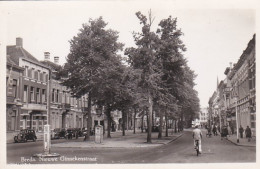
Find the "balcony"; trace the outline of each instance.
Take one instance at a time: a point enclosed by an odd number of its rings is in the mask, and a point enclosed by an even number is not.
[[[87,112],[88,111],[88,107],[81,107],[82,112]]]
[[[67,110],[65,111],[70,111],[71,107],[71,105],[67,103],[63,103],[62,105],[62,109]]]

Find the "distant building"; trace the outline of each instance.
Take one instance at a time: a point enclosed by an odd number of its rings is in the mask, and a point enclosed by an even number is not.
[[[199,120],[202,126],[203,125],[207,125],[208,121],[208,108],[201,108],[199,116]]]

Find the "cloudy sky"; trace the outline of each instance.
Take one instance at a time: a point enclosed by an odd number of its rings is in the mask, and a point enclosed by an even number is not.
[[[60,64],[64,64],[70,47],[69,40],[76,36],[83,23],[87,23],[90,18],[94,19],[100,16],[108,23],[107,27],[119,31],[119,41],[125,44],[126,48],[134,45],[132,34],[133,31],[140,31],[140,26],[137,18],[134,13],[140,10],[143,14],[147,14],[150,8],[155,19],[153,28],[156,28],[160,20],[170,16],[179,18],[177,24],[184,34],[182,38],[187,48],[185,56],[188,60],[188,64],[195,72],[198,75],[196,79],[196,89],[199,93],[201,107],[207,107],[209,99],[216,88],[217,81],[217,77],[222,81],[225,77],[224,72],[226,67],[228,67],[230,62],[237,62],[256,30],[255,16],[256,12],[253,6],[236,3],[237,4],[221,4],[217,3],[213,4],[194,3],[180,3],[180,1],[172,1],[148,3],[148,1],[100,1],[68,2],[61,1],[57,2],[27,3],[23,2],[5,3],[0,4],[1,18],[2,31],[1,37],[6,45],[14,45],[16,36],[23,38],[23,47],[39,60],[43,60],[43,54],[46,50],[51,53],[51,60],[55,56],[60,56]]]

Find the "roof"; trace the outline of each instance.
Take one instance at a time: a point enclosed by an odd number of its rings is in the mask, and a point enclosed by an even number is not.
[[[61,68],[61,66],[57,64],[47,60],[43,60],[45,61],[40,61],[42,64],[46,65],[52,69],[52,70],[56,70],[56,71]]]
[[[11,60],[15,65],[19,66],[19,58],[23,58],[33,63],[40,65],[44,67],[47,67],[44,65],[33,56],[27,51],[22,47],[18,46],[14,46],[16,45],[12,46],[7,46],[7,51],[6,49],[7,55],[11,56],[10,57],[9,60]]]
[[[24,70],[24,68],[20,67],[17,65],[15,63],[8,54],[6,57],[6,62],[8,66],[14,67],[21,70]]]

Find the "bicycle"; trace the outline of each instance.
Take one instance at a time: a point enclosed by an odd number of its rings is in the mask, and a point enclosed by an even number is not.
[[[196,145],[195,148],[197,155],[198,156],[200,154],[199,149],[199,140],[195,140],[196,143],[194,144]]]

